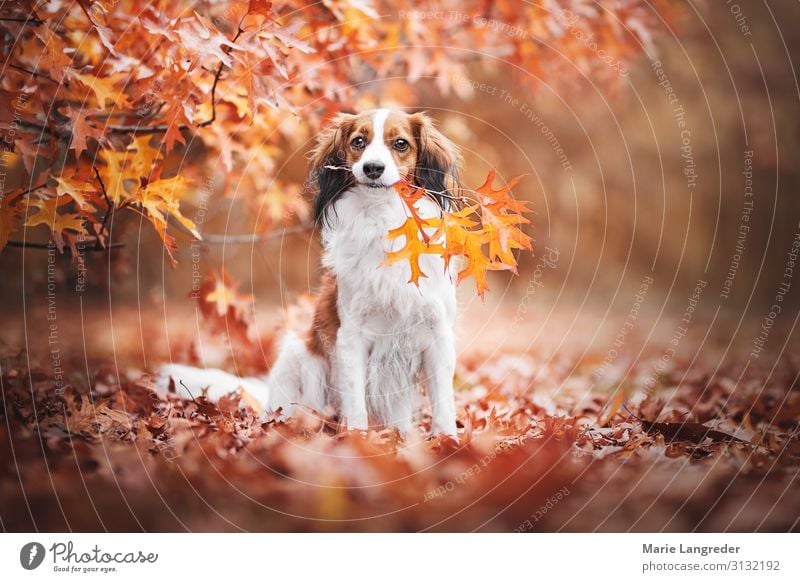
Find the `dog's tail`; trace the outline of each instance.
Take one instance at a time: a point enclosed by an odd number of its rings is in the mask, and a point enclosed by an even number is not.
[[[218,369],[194,367],[176,364],[166,364],[160,368],[156,378],[156,386],[166,392],[172,382],[179,397],[189,400],[203,394],[212,401],[217,401],[222,397],[233,392],[243,392],[242,404],[257,405],[262,411],[273,412],[279,409],[286,415],[292,415],[295,404],[302,403],[319,410],[324,406],[323,390],[325,373],[321,359],[310,354],[304,343],[295,333],[287,332],[282,339],[278,358],[268,375],[256,377],[240,377]]]

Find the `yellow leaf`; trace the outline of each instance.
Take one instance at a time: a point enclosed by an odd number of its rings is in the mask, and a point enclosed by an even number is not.
[[[621,388],[616,391],[614,395],[607,405],[607,410],[605,416],[598,418],[598,425],[602,427],[607,425],[614,416],[616,415],[623,403],[625,398],[625,392]]]
[[[409,282],[419,286],[419,279],[427,276],[421,269],[419,263],[420,254],[443,254],[445,249],[442,244],[427,244],[420,239],[420,229],[416,222],[413,218],[408,218],[400,227],[390,230],[386,238],[390,240],[396,239],[402,236],[405,237],[405,245],[398,251],[386,252],[386,258],[383,265],[390,265],[402,260],[408,260],[411,271]]]
[[[73,178],[59,177],[52,177],[57,183],[56,192],[59,197],[66,196],[74,200],[80,206],[82,210],[94,210],[93,207],[86,198],[88,195],[96,193],[96,188],[91,184],[83,180]]]
[[[200,239],[201,235],[196,229],[194,222],[182,215],[179,206],[179,200],[187,193],[188,183],[184,177],[179,175],[172,178],[157,180],[148,184],[138,192],[138,200],[151,219],[166,224],[166,215],[171,215],[190,232],[195,238]]]
[[[27,202],[27,207],[36,209],[37,212],[29,216],[25,222],[25,226],[32,227],[44,224],[50,228],[53,233],[62,233],[69,230],[81,234],[87,234],[83,223],[83,219],[78,214],[72,213],[58,214],[57,208],[69,202],[69,198],[53,196],[48,198],[35,198]]]
[[[135,176],[127,168],[127,163],[130,158],[130,154],[126,152],[118,152],[108,149],[100,151],[100,158],[104,161],[106,165],[100,168],[99,172],[106,188],[107,193],[109,197],[114,203],[118,203],[124,199],[129,198],[125,183],[128,180],[138,180],[139,175]]]
[[[163,160],[163,156],[158,148],[153,148],[150,144],[151,136],[147,135],[134,138],[126,150],[136,152],[130,161],[130,170],[138,177],[143,177],[147,178],[151,176],[155,162]]]
[[[99,77],[89,74],[81,74],[72,72],[72,76],[93,92],[100,107],[106,107],[108,102],[119,107],[127,106],[127,100],[122,90],[115,87],[120,80],[129,78],[129,73],[122,72],[104,77]]]

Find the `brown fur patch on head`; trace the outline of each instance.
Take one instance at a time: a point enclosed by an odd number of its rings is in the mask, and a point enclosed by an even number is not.
[[[348,140],[353,128],[357,116],[345,113],[340,113],[335,117],[330,125],[319,134],[315,148],[310,152],[311,170],[311,179],[316,183],[317,195],[314,207],[315,213],[315,219],[318,223],[326,221],[329,208],[341,194],[353,185],[354,181],[346,153]]]
[[[317,142],[315,146],[309,154],[312,170],[319,170],[330,161],[341,160],[345,159],[344,150],[344,145],[353,126],[354,121],[358,116],[346,113],[338,113],[327,127],[321,131],[317,137]]]
[[[409,121],[413,129],[418,151],[414,175],[416,184],[424,188],[435,195],[441,193],[439,201],[442,208],[447,208],[450,204],[450,197],[459,195],[460,186],[459,171],[463,161],[458,147],[441,132],[435,125],[432,119],[424,112],[420,112],[409,115]]]

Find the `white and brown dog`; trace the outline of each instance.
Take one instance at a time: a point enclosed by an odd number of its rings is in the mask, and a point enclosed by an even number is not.
[[[320,411],[327,405],[333,406],[350,429],[395,427],[405,434],[412,428],[418,383],[425,384],[431,402],[433,434],[456,435],[453,380],[456,357],[454,338],[456,303],[454,278],[439,255],[425,254],[420,257],[421,268],[429,277],[421,279],[419,287],[409,283],[410,269],[406,261],[383,266],[387,252],[403,247],[403,237],[390,241],[385,235],[405,222],[408,212],[392,185],[405,178],[431,193],[418,204],[421,217],[437,217],[457,192],[460,157],[457,147],[438,130],[424,113],[408,114],[398,110],[378,109],[356,115],[342,114],[321,134],[312,155],[312,178],[319,187],[314,211],[322,233],[324,273],[311,329],[305,339],[289,333],[283,338],[278,359],[266,378],[239,378],[218,370],[198,369],[172,364],[162,367],[159,382],[163,389],[171,377],[185,398],[206,389],[211,400],[241,387],[260,400],[265,409],[290,414],[298,403]]]

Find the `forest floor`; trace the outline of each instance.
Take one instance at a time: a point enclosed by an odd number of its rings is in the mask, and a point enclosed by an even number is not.
[[[3,403],[0,436],[0,524],[5,531],[581,531],[797,531],[800,517],[800,394],[796,361],[786,353],[769,366],[721,364],[713,345],[658,363],[668,351],[668,336],[611,353],[607,344],[560,343],[557,348],[495,345],[490,337],[478,334],[461,349],[456,379],[459,441],[429,435],[430,418],[423,407],[417,430],[402,440],[394,431],[341,432],[329,411],[307,411],[284,423],[257,414],[234,394],[213,405],[201,395],[187,402],[155,390],[142,362],[143,345],[149,350],[148,362],[167,358],[167,349],[142,331],[142,317],[114,317],[114,339],[92,335],[91,343],[106,346],[99,354],[86,353],[80,340],[60,347],[56,361],[44,337],[22,350],[18,337],[3,338],[1,369]],[[172,359],[187,359],[191,350],[170,349]],[[261,345],[269,349],[272,333],[262,334]]]

